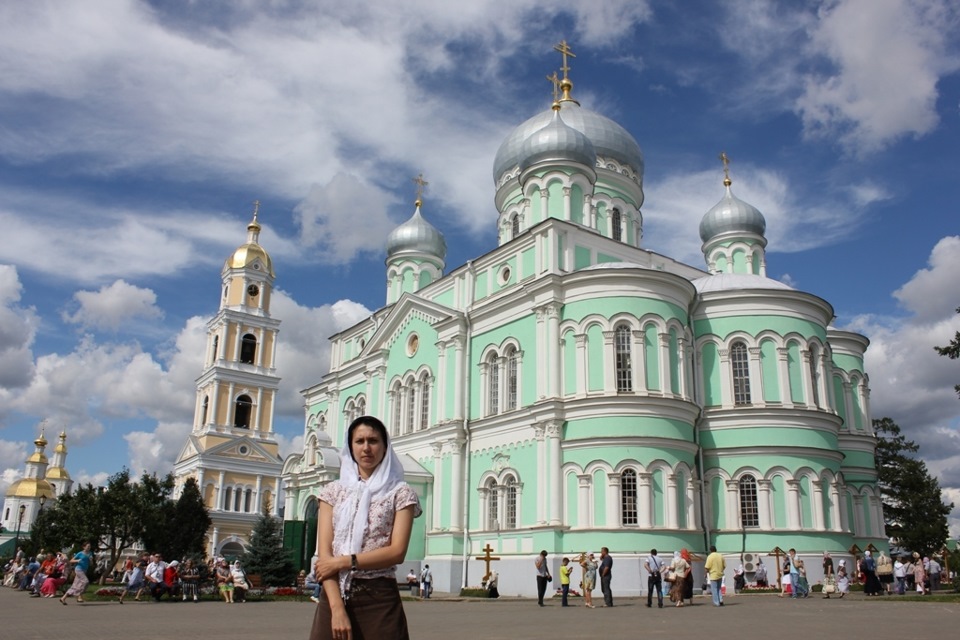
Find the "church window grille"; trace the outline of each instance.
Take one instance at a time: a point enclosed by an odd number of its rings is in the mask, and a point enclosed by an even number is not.
[[[207,424],[208,411],[209,407],[209,396],[204,396],[202,404],[202,409],[201,416],[200,425],[203,426]]]
[[[405,433],[409,433],[413,432],[415,428],[416,406],[416,390],[411,381],[411,385],[407,392],[407,413],[406,418]]]
[[[252,405],[252,401],[250,397],[246,395],[242,395],[237,398],[235,405],[235,410],[234,427],[238,428],[249,429]]]
[[[249,513],[251,512],[252,502],[252,489],[247,489],[244,494],[244,512]]]
[[[612,239],[618,241],[622,241],[622,214],[618,208],[613,208],[611,219],[612,233]]]
[[[499,411],[500,364],[496,355],[493,355],[488,362],[488,415],[496,415]]]
[[[503,528],[508,529],[517,529],[517,490],[516,479],[512,476],[508,476],[505,480],[503,490],[504,512],[504,517]]]
[[[520,219],[518,215],[512,218],[511,223],[512,238],[515,238],[519,236],[521,231],[520,226]]]
[[[517,408],[518,400],[518,364],[519,356],[515,348],[509,347],[506,353],[506,410],[513,410]]]
[[[430,403],[430,395],[431,389],[429,379],[424,378],[421,385],[422,391],[422,400],[420,420],[420,429],[426,429],[429,425]]]
[[[487,494],[487,529],[491,530],[495,530],[499,529],[499,500],[497,481],[491,478],[486,484]]]
[[[254,364],[255,360],[257,341],[255,336],[251,334],[245,334],[242,339],[241,344],[240,362],[247,364]]]
[[[211,364],[215,364],[218,359],[219,355],[219,335],[215,335],[213,338],[212,351],[212,357]]]
[[[224,493],[223,510],[229,511],[232,503],[232,499],[233,489],[232,487],[227,487]]]
[[[741,342],[736,342],[731,346],[730,353],[730,357],[732,372],[734,399],[735,406],[749,405],[751,402],[751,394],[749,372],[749,357],[747,348],[745,343]]]
[[[621,521],[623,526],[632,526],[638,524],[637,496],[637,477],[636,472],[632,469],[625,469],[621,475]]]
[[[740,508],[741,522],[742,528],[754,528],[759,527],[759,519],[758,498],[757,483],[755,477],[749,474],[741,477],[739,481]]]
[[[615,359],[615,373],[616,387],[618,392],[632,392],[631,340],[631,331],[629,326],[625,325],[618,325],[615,330],[614,337]]]
[[[819,359],[817,351],[812,348],[809,353],[809,365],[813,402],[814,406],[820,407],[819,380],[819,376],[818,363]]]

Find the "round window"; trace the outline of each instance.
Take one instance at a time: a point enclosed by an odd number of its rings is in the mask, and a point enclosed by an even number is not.
[[[408,356],[412,356],[416,354],[418,350],[419,346],[419,338],[417,334],[411,334],[407,342],[407,352]]]
[[[238,449],[239,453],[242,455],[247,455],[249,452],[249,447],[245,445],[241,445]]]
[[[505,266],[500,269],[498,280],[500,284],[503,285],[507,284],[510,280],[512,274],[511,270],[509,266]]]

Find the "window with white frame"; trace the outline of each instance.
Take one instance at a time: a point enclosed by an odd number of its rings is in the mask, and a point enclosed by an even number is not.
[[[515,238],[519,236],[521,231],[520,226],[520,220],[519,215],[514,215],[511,221],[511,228],[512,238]]]
[[[612,239],[618,241],[622,241],[622,216],[621,212],[618,208],[614,208],[612,212],[611,221],[612,232],[611,235]]]
[[[819,369],[818,364],[819,356],[818,352],[815,348],[811,348],[809,352],[809,371],[811,383],[813,402],[814,406],[820,406],[819,383]]]
[[[400,434],[401,426],[401,420],[402,390],[399,383],[394,387],[393,398],[392,435],[396,436]]]
[[[517,487],[516,478],[509,474],[505,479],[503,489],[504,514],[503,521],[503,529],[517,529]]]
[[[741,524],[742,528],[754,528],[759,527],[759,515],[758,502],[757,481],[753,475],[747,474],[741,477],[739,481],[740,512]]]
[[[631,336],[631,330],[629,326],[624,324],[620,324],[615,328],[614,335],[615,365],[615,372],[616,388],[618,392],[632,392]]]
[[[621,494],[621,524],[624,526],[633,526],[638,524],[638,516],[637,501],[638,495],[636,470],[631,469],[625,469],[621,474],[620,490]]]
[[[425,376],[424,377],[421,382],[421,389],[422,399],[420,419],[420,430],[427,429],[429,425],[430,403],[430,391],[431,391],[429,378]]]
[[[406,400],[407,405],[406,422],[404,433],[410,433],[414,430],[416,410],[416,390],[412,382],[406,392],[407,399]]]
[[[506,387],[505,391],[506,397],[506,410],[513,410],[517,408],[518,404],[518,367],[519,355],[516,349],[512,345],[505,350],[506,370]]]
[[[485,485],[487,496],[486,528],[490,530],[496,530],[500,528],[499,517],[499,489],[495,478],[490,478]]]
[[[490,355],[487,362],[488,366],[487,374],[488,376],[488,415],[496,415],[499,411],[499,403],[500,365],[498,356],[495,353]]]
[[[749,405],[751,402],[751,395],[749,371],[749,356],[746,344],[740,341],[732,343],[730,350],[730,358],[732,377],[734,401],[735,406]]]
[[[366,415],[366,403],[365,398],[361,396],[357,401],[357,417]]]

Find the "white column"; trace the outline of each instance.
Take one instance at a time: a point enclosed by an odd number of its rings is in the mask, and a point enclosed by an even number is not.
[[[561,388],[560,377],[559,328],[560,304],[551,304],[546,307],[547,317],[547,350],[548,364],[547,375],[549,382],[547,393],[548,397],[559,397]]]
[[[587,345],[588,334],[575,334],[575,355],[576,369],[575,373],[576,393],[578,397],[585,397],[587,393],[588,374]]]
[[[211,405],[211,413],[208,417],[208,423],[212,423],[215,427],[220,424],[218,415],[219,403],[219,392],[220,384],[219,380],[213,380],[213,389]]]
[[[453,395],[454,399],[454,414],[453,418],[461,420],[467,418],[464,414],[464,400],[463,395],[460,391],[462,387],[462,382],[466,373],[466,367],[471,366],[470,363],[465,363],[464,350],[464,337],[457,336],[452,339],[454,350],[454,366],[455,370]]]
[[[678,384],[679,396],[683,398],[690,398],[690,389],[689,378],[690,368],[687,364],[690,345],[688,340],[683,336],[677,336],[678,354],[679,378]]]
[[[261,327],[256,330],[257,344],[255,363],[256,367],[263,367],[264,343],[264,331],[262,327]]]
[[[563,193],[563,214],[565,220],[571,220],[571,187],[563,187],[562,191]]]
[[[614,345],[615,331],[602,331],[603,343],[603,392],[606,394],[616,394]]]
[[[800,528],[800,517],[799,480],[791,479],[786,481],[788,491],[787,496],[788,518],[788,528],[795,530]]]
[[[759,523],[761,530],[767,531],[773,529],[773,520],[771,510],[771,497],[772,481],[762,479],[757,481],[758,493],[758,509]]]
[[[666,505],[666,516],[667,520],[666,525],[669,529],[678,529],[678,503],[680,495],[678,491],[677,476],[672,473],[667,475],[666,490],[664,498]]]
[[[813,502],[811,510],[813,521],[813,528],[818,531],[825,531],[825,516],[823,508],[823,482],[818,480],[812,482],[813,490]]]
[[[612,473],[607,475],[606,506],[606,519],[605,526],[611,528],[620,527],[622,522],[622,502],[620,498],[621,494],[621,475],[618,473]]]
[[[461,499],[464,480],[463,477],[463,450],[464,440],[458,438],[454,438],[447,441],[448,448],[451,453],[451,477],[448,483],[451,489],[450,501],[451,509],[449,530],[453,531],[459,531],[463,530]]]
[[[217,553],[217,549],[219,544],[219,528],[215,527],[214,526],[211,541],[211,548],[210,553],[211,557],[216,557]]]
[[[872,523],[871,528],[871,533],[872,537],[877,538],[885,537],[885,528],[883,522],[882,514],[879,508],[879,502],[878,498],[870,495],[869,500],[870,514]]]
[[[562,503],[563,487],[560,432],[562,423],[558,421],[551,421],[546,426],[546,431],[548,454],[548,467],[550,494],[550,525],[558,525],[562,524]]]
[[[225,472],[221,471],[219,474],[219,478],[217,488],[216,498],[215,511],[223,511],[223,489],[225,476]]]
[[[255,492],[253,501],[255,513],[259,514],[262,513],[263,506],[262,503],[262,485],[263,475],[258,474],[256,478]]]
[[[536,318],[536,332],[537,363],[538,371],[542,371],[548,366],[547,357],[547,351],[548,347],[546,339],[546,311],[544,307],[535,308]],[[547,397],[548,384],[546,375],[536,375],[537,385],[537,399],[543,399]]]
[[[830,485],[831,507],[831,530],[838,532],[844,530],[843,521],[841,514],[841,506],[840,499],[841,493],[839,483],[833,481]]]
[[[672,393],[672,373],[670,365],[670,337],[669,333],[663,332],[658,334],[659,342],[659,363],[661,394],[668,395]]]
[[[790,389],[789,364],[789,348],[777,348],[777,365],[780,402],[786,407],[793,407],[792,396]]]
[[[277,340],[277,336],[276,332],[271,332],[272,341],[271,342],[271,350],[270,365],[269,367],[271,370],[276,368],[276,360]]]
[[[590,496],[592,483],[592,476],[588,474],[577,475],[578,481],[578,507],[577,518],[578,516],[577,528],[588,528],[593,526],[591,515],[592,513]]]
[[[859,495],[853,495],[854,511],[854,535],[858,537],[864,537],[866,534],[866,530],[863,513],[863,497]]]
[[[278,503],[280,494],[281,481],[280,477],[276,477],[274,481],[273,494],[273,498],[271,502],[271,508],[270,512],[272,516],[276,517],[278,515],[279,511],[278,512],[279,507]]]
[[[849,430],[853,431],[856,430],[856,415],[852,397],[852,386],[849,382],[845,381],[842,384],[843,396],[842,400],[844,404],[846,412],[846,422],[845,427]]]
[[[652,474],[647,472],[638,473],[638,521],[641,529],[649,529],[653,527],[652,514]]]
[[[596,211],[592,201],[592,194],[584,194],[584,224],[592,229],[596,229]]]
[[[729,349],[724,348],[718,350],[720,362],[721,394],[722,407],[729,409],[734,407],[733,380],[730,366]]]
[[[252,426],[252,430],[257,432],[258,436],[262,418],[263,406],[263,389],[258,387],[257,392],[256,410],[253,415],[254,423]]]
[[[432,531],[440,530],[442,526],[441,520],[442,502],[445,497],[443,489],[444,487],[444,480],[442,470],[442,442],[436,442],[432,444],[434,457],[433,499],[432,504],[433,511],[432,516]]]
[[[447,369],[446,348],[448,344],[444,341],[440,341],[436,343],[437,351],[437,387],[435,396],[436,400],[436,419],[437,423],[442,423],[447,419],[446,402],[447,395],[446,391]]]
[[[635,330],[631,332],[631,364],[634,393],[645,392],[649,391],[646,386],[645,334],[643,330]]]
[[[840,495],[843,501],[841,505],[840,513],[841,515],[842,531],[846,532],[855,533],[854,528],[854,523],[851,523],[849,518],[848,505],[847,503],[850,497],[844,486],[840,485]]]
[[[748,347],[748,361],[750,380],[750,388],[751,390],[750,401],[752,405],[765,405],[763,378],[760,358],[762,350],[758,347]]]
[[[811,353],[808,348],[801,351],[801,362],[798,364],[801,368],[800,376],[802,383],[802,395],[807,406],[814,409],[817,405],[814,401],[814,396],[812,386],[812,382],[810,374],[811,368]]]
[[[699,481],[692,474],[688,479],[686,491],[687,497],[687,507],[686,523],[687,529],[696,530],[702,528],[699,519],[700,515],[699,506],[700,497],[699,486]]]
[[[537,492],[541,499],[537,500],[537,510],[536,517],[538,525],[547,523],[548,519],[546,507],[548,492],[547,484],[548,480],[547,473],[547,458],[545,438],[545,426],[539,423],[534,425],[534,432],[536,443],[536,453],[537,459],[536,464]]]
[[[236,410],[235,383],[231,382],[228,385],[228,399],[227,412],[225,424],[228,428],[234,427],[236,415],[235,414]]]
[[[736,480],[725,480],[726,494],[726,509],[725,528],[731,530],[737,530],[741,528],[740,518],[739,497],[739,482]]]

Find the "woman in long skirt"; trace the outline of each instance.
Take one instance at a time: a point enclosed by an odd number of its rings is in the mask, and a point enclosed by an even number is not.
[[[75,578],[72,585],[60,599],[61,604],[67,605],[66,598],[76,595],[77,603],[83,603],[83,595],[89,583],[86,573],[89,569],[92,558],[90,543],[86,543],[81,551],[76,554],[70,561],[71,564],[75,564]]]
[[[840,559],[836,575],[836,580],[837,590],[839,593],[839,598],[841,599],[849,592],[850,580],[847,572],[846,561],[845,559]]]

